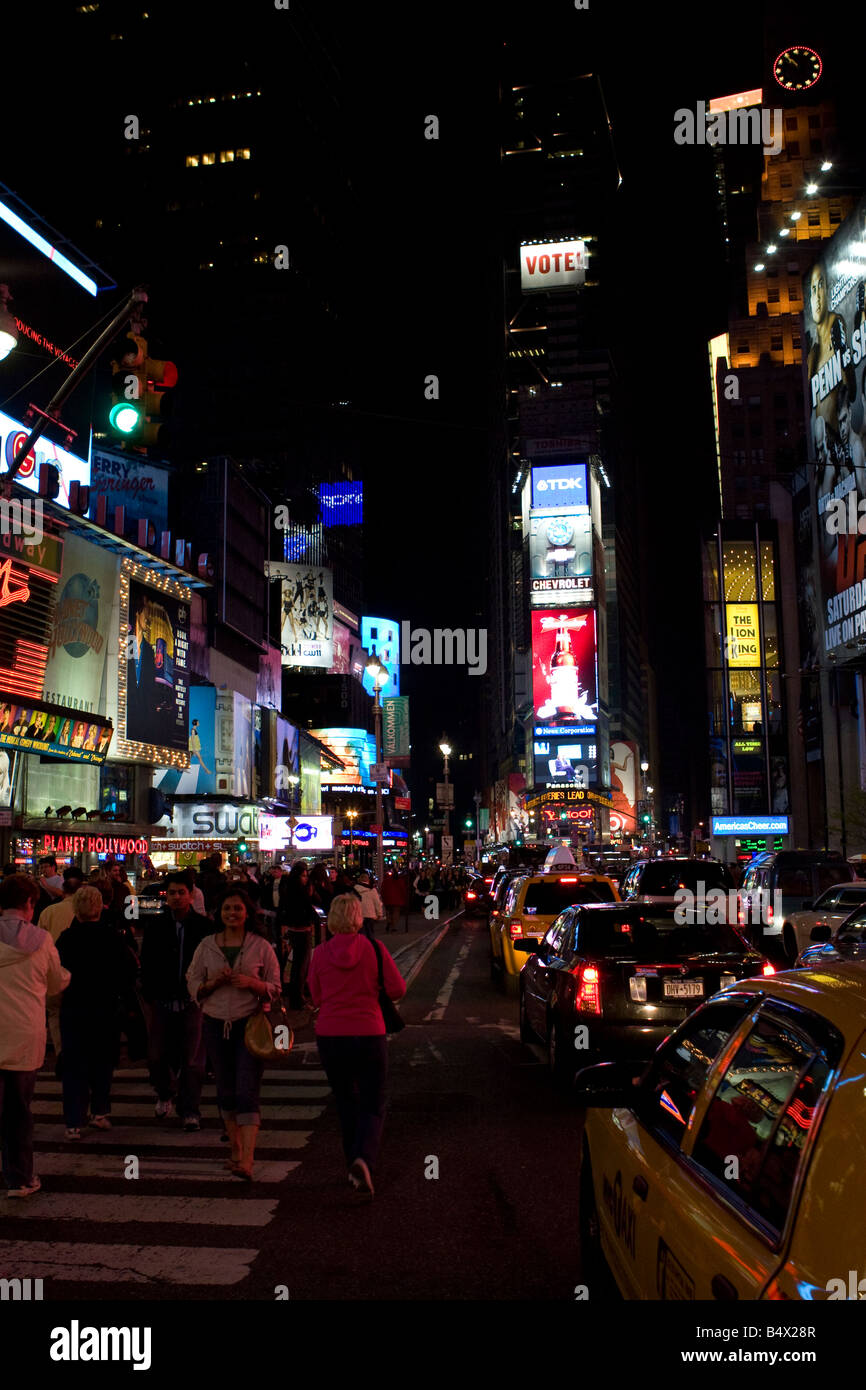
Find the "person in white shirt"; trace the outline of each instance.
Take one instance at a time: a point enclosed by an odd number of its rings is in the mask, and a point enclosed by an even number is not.
[[[370,877],[368,871],[361,871],[354,890],[361,900],[362,911],[364,920],[361,930],[368,938],[373,939],[375,932],[375,922],[384,920],[385,914],[384,907],[377,889],[371,886]]]

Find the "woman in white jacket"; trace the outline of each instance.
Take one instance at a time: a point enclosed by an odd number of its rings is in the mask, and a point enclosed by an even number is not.
[[[243,1038],[247,1020],[263,1001],[279,999],[281,992],[279,966],[272,946],[255,928],[256,909],[244,889],[232,886],[224,895],[217,909],[218,931],[202,940],[195,952],[186,976],[190,996],[201,1004],[203,1015],[203,1035],[216,1078],[217,1100],[231,1145],[231,1157],[226,1163],[233,1175],[247,1181],[252,1180],[255,1145],[260,1122],[260,1092],[264,1063],[248,1051]]]

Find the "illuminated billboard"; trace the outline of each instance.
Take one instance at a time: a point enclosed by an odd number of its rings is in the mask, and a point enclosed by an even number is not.
[[[533,510],[557,510],[574,511],[589,506],[587,482],[587,464],[578,462],[561,462],[557,463],[533,464],[531,470],[531,506]]]
[[[611,789],[613,808],[610,819],[611,830],[626,834],[634,834],[637,830],[637,804],[639,759],[637,743],[629,741],[614,741],[610,747],[610,757]]]
[[[90,483],[91,469],[89,461],[72,454],[65,449],[53,443],[43,435],[34,445],[15,475],[15,483],[33,492],[38,492],[39,482],[39,468],[44,464],[50,464],[57,468],[59,476],[59,491],[55,502],[69,509],[69,486],[74,480],[86,487]],[[12,417],[0,412],[0,476],[9,471],[18,450],[28,437],[31,427],[21,423]]]
[[[169,578],[159,579],[149,570],[125,559],[121,566],[120,593],[121,660],[119,670],[117,751],[120,756],[180,767],[189,767],[189,698],[188,661],[191,590]]]
[[[363,481],[351,482],[342,481],[337,483],[322,483],[319,487],[319,499],[323,528],[346,525],[360,525],[363,521]]]
[[[0,747],[73,762],[103,764],[110,746],[113,729],[104,717],[89,716],[77,720],[69,709],[60,709],[50,703],[27,701],[19,704],[0,702]]]
[[[303,666],[330,669],[334,663],[334,623],[332,573],[325,567],[295,564],[271,565],[269,571],[271,577],[280,576],[282,583],[281,651],[283,666]]]
[[[112,611],[116,596],[119,571],[119,556],[72,533],[65,538],[62,573],[59,584],[43,693],[47,701],[92,715],[106,712],[106,684],[107,654],[115,649]]]
[[[56,589],[63,565],[63,542],[56,536],[45,535],[39,543],[27,544],[26,537],[0,531],[0,698],[21,697],[37,701],[43,699],[45,674],[51,646]]]
[[[541,738],[535,738],[533,742],[533,759],[534,783],[536,787],[572,786],[586,788],[598,781],[598,753],[597,734],[594,728],[590,734]]]
[[[326,781],[329,786],[359,786],[372,787],[371,768],[375,760],[375,739],[363,729],[348,727],[331,727],[310,730],[310,735],[326,746],[343,764],[342,769],[327,768]]]
[[[582,240],[571,239],[563,241],[541,242],[525,244],[520,246],[521,288],[523,293],[546,292],[552,290],[567,290],[583,284],[585,280],[587,257],[586,243]]]
[[[753,668],[760,666],[759,619],[757,603],[729,603],[725,604],[726,620],[726,631],[725,648],[727,663],[730,667]]]
[[[333,850],[333,820],[332,816],[306,815],[296,817],[294,826],[290,828],[288,816],[272,816],[260,811],[259,818],[259,851],[272,852],[282,849],[305,852]]]
[[[533,611],[531,615],[533,671],[533,701],[535,736],[543,738],[580,725],[593,726],[598,718],[596,617],[594,608],[550,612]]]
[[[400,692],[400,653],[399,630],[397,622],[389,619],[373,617],[361,617],[361,644],[368,654],[377,657],[381,664],[387,669],[389,678],[385,685],[379,687],[381,699],[387,696],[398,696]],[[373,679],[365,670],[362,680],[363,687],[369,695],[373,695],[374,689]]]
[[[590,514],[587,510],[579,513],[562,511],[551,515],[531,513],[529,527],[530,599],[532,606],[548,607],[579,602],[586,604],[592,602],[592,527]]]
[[[821,625],[825,659],[846,660],[858,655],[857,641],[866,634],[866,583],[863,578],[866,555],[866,391],[866,197],[833,236],[804,279],[804,351],[806,359],[809,458],[813,464],[818,517]]]

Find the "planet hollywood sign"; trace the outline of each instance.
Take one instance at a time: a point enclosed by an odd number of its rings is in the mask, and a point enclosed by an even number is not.
[[[39,843],[37,854],[51,854],[108,853],[125,855],[134,853],[149,854],[149,842],[147,838],[121,837],[93,835],[45,835]]]

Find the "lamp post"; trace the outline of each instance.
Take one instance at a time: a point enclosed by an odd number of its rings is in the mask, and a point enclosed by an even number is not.
[[[476,865],[480,865],[481,855],[480,822],[480,807],[482,798],[480,792],[476,792],[473,798],[476,810],[476,831],[475,844],[476,848],[475,859]]]
[[[376,763],[380,764],[381,758],[382,708],[380,696],[381,689],[389,680],[389,671],[373,656],[366,666],[366,673],[371,676],[374,687],[374,719]],[[381,780],[376,780],[376,873],[380,889],[384,875],[383,840],[383,813]]]
[[[444,758],[445,814],[445,826],[444,833],[446,836],[450,835],[450,813],[449,804],[450,800],[449,785],[449,760],[452,750],[451,745],[443,739],[439,744],[439,748],[442,753]]]
[[[357,817],[358,813],[356,810],[348,810],[346,814],[350,822],[349,832],[350,830],[350,849],[349,862],[351,866],[354,862],[353,845],[353,831],[354,821]]]
[[[297,774],[290,773],[287,777],[291,790],[290,792],[291,806],[289,821],[289,852],[293,854],[293,837],[296,803],[296,790],[301,780]]]

